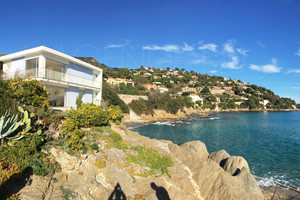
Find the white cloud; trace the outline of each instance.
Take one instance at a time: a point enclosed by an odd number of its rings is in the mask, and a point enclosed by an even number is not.
[[[240,48],[238,48],[236,49],[238,53],[242,55],[247,56],[247,52],[251,51],[249,50],[244,50]]]
[[[193,51],[194,47],[189,45],[186,43],[184,43],[184,46],[182,48],[183,51]]]
[[[300,48],[295,54],[295,55],[300,56]]]
[[[262,47],[265,48],[267,47],[260,41],[257,41],[257,44]]]
[[[260,65],[255,65],[251,64],[249,68],[253,70],[259,71],[267,73],[276,73],[280,72],[281,68],[282,67],[277,66],[277,61],[274,57],[272,60],[272,64],[268,64],[259,66]]]
[[[210,73],[217,73],[217,71],[215,70],[211,70]]]
[[[179,50],[179,49],[178,45],[166,45],[162,46],[154,45],[150,45],[146,46],[143,46],[143,50],[159,50],[169,52],[175,51]]]
[[[192,64],[199,64],[206,63],[206,58],[207,57],[203,56],[200,58],[192,61]]]
[[[197,48],[200,50],[209,50],[214,52],[218,51],[216,50],[218,46],[215,44],[211,44],[213,43],[209,44],[205,44]]]
[[[232,61],[224,63],[223,63],[220,65],[224,68],[235,69],[240,69],[241,67],[242,66],[237,66],[239,61],[239,60],[237,56],[233,56],[231,57]]]
[[[290,71],[289,69],[287,73],[289,74],[290,73],[300,73],[300,69],[290,69]]]
[[[121,44],[110,44],[105,47],[106,48],[121,48],[126,46],[131,42],[128,40],[126,40],[125,43]]]
[[[224,44],[224,51],[229,53],[234,54],[235,53],[234,44],[235,40],[229,40],[228,42]]]
[[[292,86],[291,89],[300,89],[300,87],[294,86]]]

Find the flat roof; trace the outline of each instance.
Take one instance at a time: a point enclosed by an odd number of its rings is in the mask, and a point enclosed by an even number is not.
[[[29,49],[14,53],[3,56],[0,57],[0,61],[4,62],[7,61],[17,58],[33,55],[39,53],[46,53],[54,55],[72,62],[86,67],[97,71],[102,71],[102,69],[90,64],[78,59],[68,55],[55,50],[44,46],[41,46],[37,47]]]

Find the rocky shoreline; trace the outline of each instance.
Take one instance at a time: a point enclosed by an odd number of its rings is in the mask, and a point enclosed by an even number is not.
[[[114,192],[119,189],[125,194],[132,197],[137,194],[141,195],[146,199],[159,199],[159,193],[163,191],[171,199],[202,199],[212,200],[225,199],[250,200],[271,199],[276,188],[272,186],[265,187],[259,186],[255,178],[251,173],[247,162],[243,157],[237,156],[230,156],[225,150],[209,153],[206,148],[205,144],[199,141],[188,142],[179,146],[169,141],[152,139],[142,136],[137,132],[131,131],[123,124],[119,125],[111,124],[111,130],[119,134],[123,140],[134,146],[140,145],[157,151],[163,155],[169,156],[174,162],[173,166],[169,168],[169,176],[166,175],[145,177],[132,175],[137,174],[147,169],[135,164],[126,163],[125,154],[122,150],[115,148],[106,148],[103,142],[99,141],[98,145],[100,151],[80,156],[71,156],[58,147],[52,147],[49,151],[53,157],[60,165],[62,169],[51,177],[47,177],[31,176],[32,184],[26,186],[19,191],[20,199],[29,200],[49,200],[56,199],[61,200],[66,191],[71,191],[74,195],[72,199],[109,199]],[[274,199],[291,199],[299,195],[285,189],[278,188]],[[106,165],[101,168],[96,167],[95,162],[100,158],[106,158]]]
[[[251,110],[247,109],[230,109],[214,111],[209,110],[191,109],[185,108],[183,112],[181,111],[175,114],[171,114],[166,112],[162,110],[156,110],[154,111],[154,115],[140,115],[138,119],[134,118],[135,119],[130,119],[130,117],[128,117],[122,122],[129,128],[150,124],[158,122],[175,122],[183,119],[198,118],[207,118],[205,119],[213,118],[212,114],[223,112],[287,112],[300,111],[300,109],[288,109],[290,110],[282,109],[283,110],[277,109],[264,109],[266,110],[259,109],[255,109]]]
[[[217,152],[208,153],[205,144],[199,141],[189,142],[179,146],[170,141],[151,139],[140,135],[136,132],[131,131],[124,125],[116,125],[112,124],[111,129],[115,132],[119,133],[123,140],[134,146],[138,145],[145,146],[171,158],[175,162],[169,169],[169,173],[170,177],[166,175],[145,177],[141,176],[132,176],[131,174],[138,174],[140,170],[146,170],[137,165],[128,163],[124,159],[125,154],[122,150],[114,148],[103,148],[102,142],[98,144],[101,151],[78,157],[69,155],[61,149],[57,147],[51,147],[50,152],[55,159],[61,166],[62,170],[49,179],[49,177],[41,178],[43,177],[32,176],[32,184],[24,187],[19,191],[20,199],[30,200],[49,199],[61,199],[65,188],[77,195],[72,199],[109,199],[118,186],[128,196],[133,196],[139,194],[148,199],[157,199],[162,191],[169,196],[170,199],[179,199],[200,200],[205,199],[209,200],[228,199],[258,199],[256,200],[265,199],[262,192],[250,171],[247,161],[243,158],[239,156],[230,156],[224,149]],[[95,161],[103,156],[106,157],[106,165],[100,169],[95,166]]]

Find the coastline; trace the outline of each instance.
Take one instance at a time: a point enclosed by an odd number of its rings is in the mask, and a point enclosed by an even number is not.
[[[176,114],[161,115],[157,116],[153,115],[154,116],[148,115],[144,115],[140,116],[140,119],[124,119],[122,123],[126,125],[129,129],[132,128],[142,126],[159,122],[174,122],[182,120],[187,120],[193,118],[213,118],[213,116],[211,117],[209,116],[216,113],[227,112],[291,112],[300,111],[300,109],[251,109],[253,110],[247,109],[235,109],[215,110],[205,110],[193,109],[195,112],[186,113],[186,110],[183,112],[180,111]],[[203,116],[205,117],[200,117]]]
[[[300,197],[300,193],[297,189],[293,188],[289,188],[279,184],[280,183],[273,181],[271,184],[267,179],[267,184],[265,178],[259,177],[253,175],[258,185],[266,199],[271,199],[273,196],[273,194],[275,199],[296,199]],[[146,123],[138,122],[140,123],[133,124],[129,124],[129,126],[123,123],[129,130],[134,127],[141,126],[149,124],[149,123],[150,122]],[[177,120],[171,119],[167,120],[167,119],[164,121],[175,121]],[[170,141],[168,140],[160,140],[163,141]],[[200,114],[204,114],[206,113],[202,113]],[[274,190],[275,192],[275,196],[274,194]]]

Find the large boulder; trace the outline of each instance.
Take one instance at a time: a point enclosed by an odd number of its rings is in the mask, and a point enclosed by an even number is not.
[[[239,174],[242,169],[245,169],[246,171],[250,171],[249,168],[247,161],[242,157],[240,156],[230,156],[226,161],[223,168],[224,168],[225,172],[226,171],[233,176],[235,176]]]
[[[188,142],[183,144],[180,146],[177,145],[172,143],[168,145],[170,151],[174,158],[179,160],[185,163],[185,162],[189,162],[198,158],[208,158],[209,153],[207,151],[205,144],[199,141],[191,141],[193,142]]]
[[[223,167],[226,161],[230,156],[225,150],[219,150],[221,151],[212,152],[209,156],[208,158],[215,161],[217,163],[222,167]]]
[[[180,146],[173,144],[168,145],[173,158],[184,165],[186,169],[190,170],[190,173],[194,182],[197,186],[197,188],[204,199],[218,200],[219,199],[252,199],[265,199],[259,187],[251,173],[248,164],[244,158],[237,156],[231,156],[224,150],[214,152],[209,155],[207,151],[204,143],[197,141],[186,143]]]

